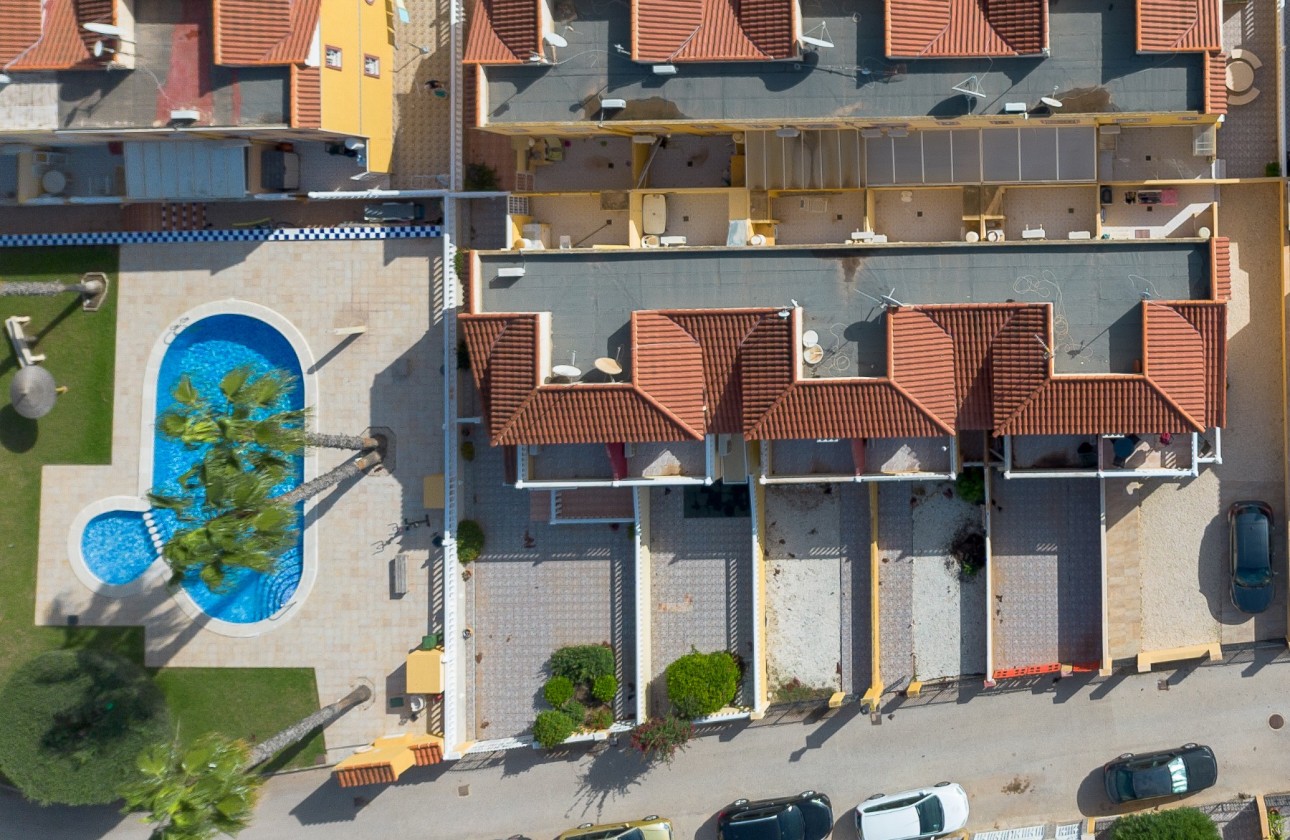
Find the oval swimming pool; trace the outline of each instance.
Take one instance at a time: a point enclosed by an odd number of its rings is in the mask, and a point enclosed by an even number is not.
[[[171,391],[182,375],[188,374],[199,393],[212,400],[222,399],[218,384],[229,370],[249,364],[257,374],[277,367],[295,377],[296,386],[278,408],[300,409],[304,404],[301,363],[291,344],[277,329],[259,318],[240,314],[222,314],[205,317],[188,324],[171,336],[160,367],[156,388],[156,413],[160,413],[173,402]],[[300,537],[293,548],[281,557],[274,572],[267,574],[236,568],[227,575],[228,590],[216,594],[194,575],[181,583],[190,597],[208,615],[232,623],[254,623],[272,616],[288,602],[300,582],[302,567],[302,549]],[[177,478],[203,457],[204,448],[192,449],[154,434],[152,487],[162,492],[178,491]],[[153,509],[152,515],[165,541],[180,526],[173,512]],[[303,458],[298,454],[293,457],[293,475],[274,490],[280,493],[297,485],[303,479]]]

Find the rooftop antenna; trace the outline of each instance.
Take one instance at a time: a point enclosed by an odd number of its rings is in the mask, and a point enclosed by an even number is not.
[[[558,48],[568,47],[568,40],[556,32],[548,32],[543,37],[543,56],[545,53],[545,45],[549,45],[552,49],[552,61],[558,61]]]
[[[1044,350],[1043,357],[1046,361],[1052,359],[1054,355],[1053,351],[1039,334],[1032,335],[1035,339]]]
[[[800,35],[798,40],[802,45],[825,49],[830,49],[835,46],[828,33],[826,21],[821,21],[818,26],[814,27],[806,33]],[[819,32],[818,36],[813,34]]]
[[[616,52],[622,55],[631,57],[631,52],[627,49],[620,43],[617,43],[612,46]]]
[[[978,75],[972,75],[963,81],[953,86],[951,90],[969,97],[983,99],[987,98],[987,94],[982,89],[980,79]]]
[[[880,301],[884,308],[884,309],[899,308],[905,305],[903,303],[894,297],[894,286],[889,293],[879,296]]]

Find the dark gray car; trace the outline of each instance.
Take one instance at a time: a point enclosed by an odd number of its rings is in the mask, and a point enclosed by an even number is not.
[[[1237,609],[1244,613],[1255,614],[1263,612],[1269,607],[1274,595],[1273,574],[1271,564],[1271,536],[1273,517],[1271,508],[1263,501],[1239,501],[1232,505],[1228,513],[1230,541],[1229,556],[1231,579],[1231,598]]]
[[[794,796],[755,801],[738,799],[718,815],[718,840],[822,840],[832,831],[833,821],[830,799],[825,795],[810,790]]]
[[[1187,794],[1213,786],[1217,780],[1217,764],[1214,754],[1207,745],[1187,744],[1179,748],[1144,754],[1125,754],[1104,766],[1104,783],[1108,798],[1115,804],[1144,799]]]

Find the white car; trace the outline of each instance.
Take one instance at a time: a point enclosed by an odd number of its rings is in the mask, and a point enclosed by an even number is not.
[[[962,829],[967,823],[969,807],[967,794],[960,785],[948,782],[941,782],[930,788],[912,790],[892,795],[876,794],[857,807],[855,817],[860,840],[920,840],[937,837]]]

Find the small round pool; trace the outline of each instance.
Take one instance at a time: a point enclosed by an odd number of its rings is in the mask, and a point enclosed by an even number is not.
[[[106,584],[119,586],[133,582],[156,560],[158,555],[151,538],[142,511],[114,510],[95,515],[86,525],[82,533],[81,544],[82,557],[90,571]]]

